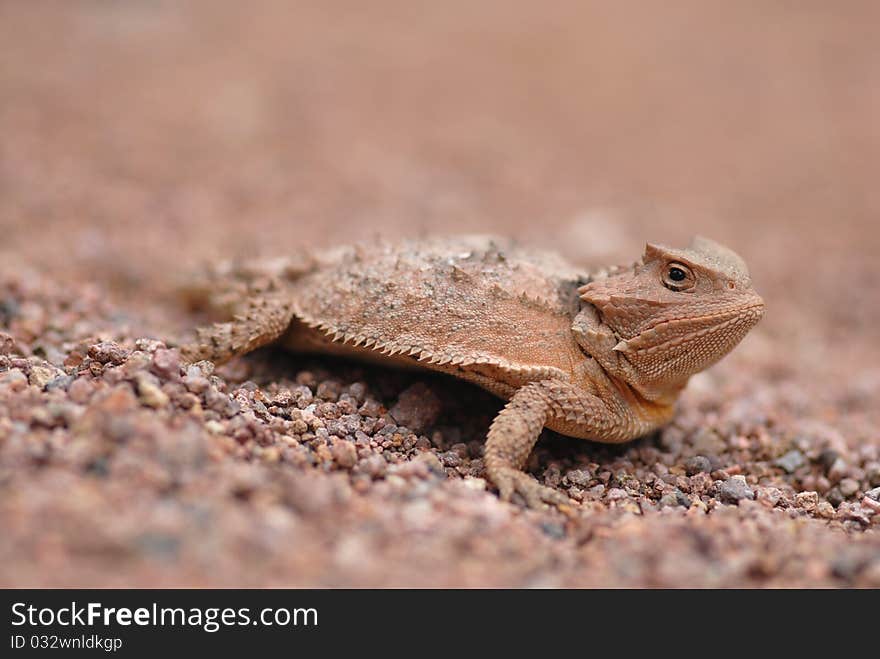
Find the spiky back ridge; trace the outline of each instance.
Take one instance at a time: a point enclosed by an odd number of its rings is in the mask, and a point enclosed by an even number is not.
[[[576,288],[588,277],[553,254],[519,248],[510,243],[481,237],[464,237],[355,248],[334,255],[333,261],[292,283],[293,313],[307,325],[321,331],[332,340],[389,355],[407,356],[430,368],[469,370],[503,376],[519,381],[569,376],[578,352],[569,328],[579,303]]]

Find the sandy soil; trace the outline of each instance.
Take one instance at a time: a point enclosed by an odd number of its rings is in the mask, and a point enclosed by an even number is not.
[[[559,586],[880,586],[880,264],[880,156],[877,3],[608,3],[332,2],[265,3],[143,1],[62,3],[38,0],[0,6],[0,585]],[[459,381],[266,351],[217,369],[181,367],[174,345],[200,320],[173,293],[201,263],[381,237],[491,231],[557,250],[584,266],[632,261],[648,239],[678,245],[699,232],[730,245],[746,258],[769,310],[763,322],[728,359],[691,382],[674,423],[658,434],[615,449],[546,433],[529,466],[531,474],[582,502],[572,517],[500,503],[482,478],[482,437],[501,402]]]

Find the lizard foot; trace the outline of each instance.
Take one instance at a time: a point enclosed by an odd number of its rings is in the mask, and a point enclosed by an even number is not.
[[[547,503],[558,507],[570,505],[569,497],[555,489],[542,485],[529,475],[514,468],[503,468],[495,472],[492,477],[499,491],[500,498],[505,501],[511,501],[514,494],[520,495],[528,507],[534,509],[543,509]]]

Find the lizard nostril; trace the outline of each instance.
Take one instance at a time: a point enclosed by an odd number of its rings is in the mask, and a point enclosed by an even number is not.
[[[728,288],[732,290],[736,288],[736,286],[734,282],[730,281],[729,283],[728,281]]]

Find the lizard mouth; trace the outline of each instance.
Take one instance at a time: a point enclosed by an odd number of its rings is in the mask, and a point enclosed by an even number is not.
[[[731,335],[742,336],[762,318],[765,306],[763,302],[757,302],[716,313],[696,316],[687,316],[659,321],[631,338],[622,340],[614,349],[623,352],[639,352],[673,347],[677,345],[685,345],[704,337],[726,330],[731,330]],[[695,323],[699,326],[691,330]]]

